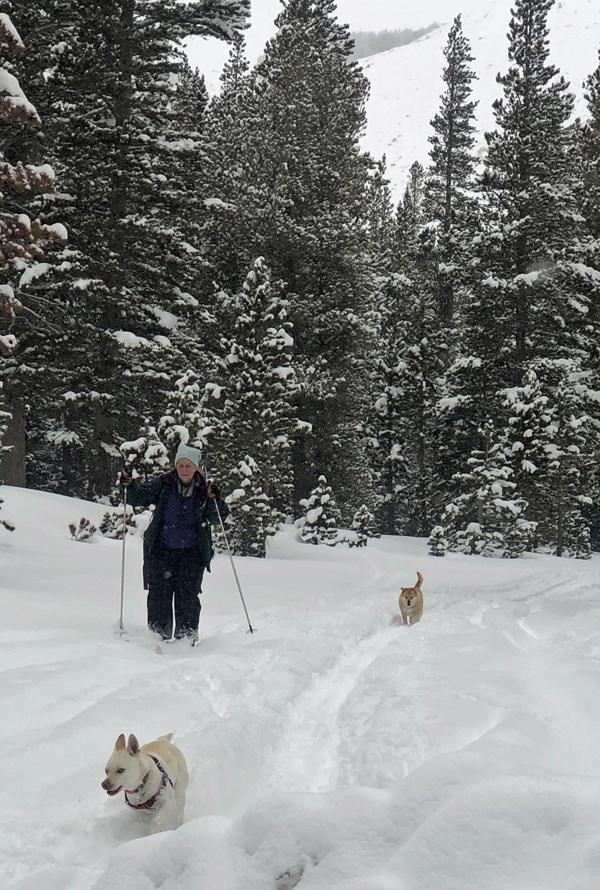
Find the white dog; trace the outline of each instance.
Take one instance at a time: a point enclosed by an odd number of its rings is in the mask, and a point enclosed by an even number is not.
[[[154,814],[150,827],[151,834],[167,829],[179,827],[182,823],[188,777],[186,762],[182,752],[171,743],[172,733],[140,747],[135,735],[130,735],[126,746],[125,737],[122,733],[116,741],[114,750],[105,768],[106,777],[101,786],[111,797],[123,790],[126,804],[135,809],[148,811]]]

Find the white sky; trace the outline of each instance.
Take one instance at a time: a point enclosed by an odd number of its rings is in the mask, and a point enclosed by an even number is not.
[[[409,27],[418,28],[435,22],[448,21],[460,10],[453,8],[452,0],[422,0],[418,3],[403,0],[338,0],[338,18],[349,24],[352,30],[379,30]],[[252,0],[252,25],[247,34],[248,53],[251,61],[255,61],[262,52],[266,41],[274,31],[273,23],[281,8],[280,0]],[[209,89],[214,89],[218,80],[218,74],[228,54],[228,47],[222,42],[212,39],[198,39],[190,42],[189,53],[190,63],[206,74]]]

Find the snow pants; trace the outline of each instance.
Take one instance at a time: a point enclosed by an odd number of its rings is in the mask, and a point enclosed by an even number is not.
[[[147,604],[148,626],[150,630],[159,634],[164,638],[171,638],[173,631],[173,605],[175,616],[174,636],[178,638],[197,636],[201,607],[199,599],[204,568],[197,548],[172,549],[159,542],[149,558],[147,569],[148,589]]]

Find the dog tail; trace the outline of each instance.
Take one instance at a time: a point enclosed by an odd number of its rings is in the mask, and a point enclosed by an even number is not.
[[[417,573],[418,582],[416,586],[416,589],[420,590],[423,582],[423,577],[422,575],[418,570]]]

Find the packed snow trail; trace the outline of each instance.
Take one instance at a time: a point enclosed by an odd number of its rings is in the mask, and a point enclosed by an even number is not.
[[[7,489],[6,504],[18,527],[13,538],[0,540],[4,618],[0,651],[3,715],[0,736],[6,760],[0,828],[0,881],[8,888],[56,890],[160,890],[289,890],[296,879],[301,890],[473,890],[527,886],[528,890],[595,890],[600,862],[600,723],[596,706],[600,689],[600,559],[585,563],[539,557],[504,562],[457,556],[430,558],[423,540],[383,538],[361,552],[297,545],[290,528],[276,538],[266,560],[239,560],[239,570],[258,635],[248,636],[228,563],[220,557],[205,587],[199,647],[173,644],[158,658],[144,626],[144,597],[140,583],[141,541],[129,540],[126,610],[127,641],[116,634],[120,543],[74,544],[66,536],[66,523],[83,512],[95,521],[102,508],[45,495]],[[134,732],[143,742],[171,730],[187,759],[191,775],[184,827],[148,838],[146,816],[126,809],[121,798],[107,799],[100,787],[104,765],[119,732]],[[398,587],[413,581],[417,568],[424,573],[425,612],[421,623],[409,628],[399,625]]]

